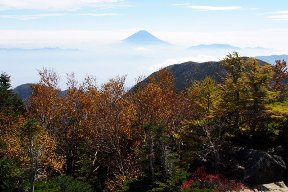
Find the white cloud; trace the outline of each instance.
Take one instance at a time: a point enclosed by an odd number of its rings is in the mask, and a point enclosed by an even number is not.
[[[218,61],[222,58],[224,58],[224,56],[219,58],[207,55],[197,55],[199,56],[190,57],[176,58],[172,59],[168,59],[161,63],[154,65],[150,66],[149,69],[151,71],[156,71],[160,69],[171,65],[176,64],[182,63],[190,61],[197,62],[217,61]]]
[[[47,17],[61,17],[66,15],[63,13],[45,13],[43,14],[33,14],[15,15],[0,15],[0,19],[14,19],[24,21],[28,20],[39,19]],[[83,16],[100,17],[121,16],[117,13],[80,13],[76,15]]]
[[[175,6],[173,7],[180,6],[196,10],[203,11],[229,11],[242,9],[242,7],[240,6],[214,6],[198,5],[194,5],[187,3],[172,3],[174,4],[169,4],[169,6]]]
[[[243,7],[237,6],[200,6],[188,5],[190,6],[186,6],[189,8],[202,11],[227,11],[238,10],[242,8]]]
[[[125,0],[0,0],[0,9],[21,9],[52,10],[75,10],[85,7],[90,7],[107,8],[115,6],[120,4]]]
[[[15,47],[20,48],[32,48],[51,47],[74,48],[80,48],[78,49],[102,45],[107,45],[105,44],[115,43],[122,39],[130,33],[119,31],[115,32],[111,31],[87,30],[56,30],[52,31],[48,30],[46,31],[42,30],[0,30],[0,47],[15,48]]]
[[[288,39],[283,37],[287,36],[288,32],[288,28],[278,27],[280,28],[270,29],[269,28],[256,30],[222,31],[200,31],[194,30],[196,31],[182,32],[167,32],[169,31],[154,33],[163,39],[165,39],[173,44],[177,45],[181,45],[187,47],[194,45],[205,44],[221,43],[230,44],[239,47],[243,48],[248,47],[255,47],[259,46],[261,47],[272,48],[280,50],[284,50],[287,54],[288,44]]]
[[[77,15],[84,16],[99,17],[103,17],[116,16],[120,16],[120,14],[116,13],[82,13]]]
[[[138,30],[136,29],[129,30],[110,31],[104,30],[103,31],[97,30],[0,30],[0,47],[13,47],[28,48],[51,47],[76,48],[87,48],[100,45],[106,45],[108,46],[115,43],[119,43],[121,40]],[[204,31],[174,32],[165,31],[153,33],[162,39],[165,39],[174,45],[178,45],[182,51],[182,48],[200,44],[205,44],[222,43],[234,45],[238,47],[255,47],[259,46],[269,48],[273,48],[287,53],[288,47],[288,39],[282,37],[286,37],[288,33],[288,29],[278,27],[278,29],[262,29],[250,31],[251,30],[218,32],[212,31],[208,32]],[[138,47],[137,51],[147,53],[154,52]],[[182,54],[176,57],[182,58],[187,57],[188,54]]]
[[[282,20],[287,21],[288,19],[288,11],[274,11],[276,12],[265,13],[269,16],[266,16],[267,19],[276,20]]]
[[[288,14],[281,14],[277,15],[271,15],[266,17],[266,18],[274,20],[285,20],[286,21],[287,20],[288,22]]]
[[[37,14],[21,15],[0,15],[0,18],[3,19],[11,19],[24,20],[22,21],[26,20],[29,20],[42,18],[47,17],[60,17],[65,15],[61,13],[48,13],[46,14]]]
[[[288,11],[275,11],[277,12],[273,12],[276,14],[288,14]]]
[[[279,21],[288,21],[288,10],[282,10],[280,11],[268,12],[261,14],[264,15],[266,19],[274,20]]]

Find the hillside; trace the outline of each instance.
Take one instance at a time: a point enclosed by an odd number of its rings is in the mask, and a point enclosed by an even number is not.
[[[24,84],[20,85],[13,89],[13,90],[19,97],[22,101],[26,102],[29,97],[32,96],[32,88],[30,88],[34,85],[31,83],[26,83],[28,84]],[[61,96],[65,96],[67,93],[67,91],[65,90],[63,91],[61,91],[60,94]]]
[[[164,70],[169,69],[171,72],[175,80],[176,86],[178,90],[182,90],[186,88],[191,86],[193,82],[197,80],[200,81],[204,79],[208,76],[215,80],[215,81],[219,83],[221,81],[225,74],[225,70],[221,64],[221,61],[217,62],[210,61],[210,62],[197,63],[197,62],[190,61],[184,63],[171,65],[161,70]],[[157,75],[158,71],[152,74],[137,85],[134,87],[136,88],[141,85],[146,84],[151,76],[153,76]],[[258,61],[260,65],[269,64],[261,60],[256,60]],[[247,59],[247,56],[242,58]]]
[[[18,95],[20,99],[24,101],[32,95],[32,91],[31,86],[34,84],[28,83],[27,84],[23,84],[16,87],[13,91]]]
[[[211,77],[218,82],[220,82],[225,73],[224,69],[221,65],[221,62],[208,62],[200,63],[189,61],[191,62],[184,62],[186,63],[172,65],[167,67],[171,72],[175,79],[175,82],[178,89],[181,90],[189,86],[196,80],[201,80],[205,79],[205,77],[209,76]],[[155,73],[151,75],[154,75],[158,72]]]

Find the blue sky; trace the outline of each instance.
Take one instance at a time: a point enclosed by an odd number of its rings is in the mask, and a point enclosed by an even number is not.
[[[280,47],[286,49],[287,40],[284,35],[288,32],[288,0],[282,0],[179,0],[82,0],[0,0],[0,31],[2,46],[10,44],[7,38],[11,40],[11,46],[18,46],[13,40],[18,41],[20,46],[26,43],[31,46],[33,43],[33,39],[28,33],[37,34],[34,40],[37,45],[43,40],[43,46],[49,46],[49,39],[51,44],[56,46],[59,40],[59,46],[63,46],[64,42],[58,39],[62,38],[69,40],[69,36],[76,41],[77,38],[81,43],[81,35],[77,36],[81,30],[86,39],[90,36],[97,44],[97,35],[100,40],[109,42],[114,41],[140,29],[145,29],[157,34],[174,43],[185,43],[195,44],[200,43],[200,40],[206,43],[220,42],[226,40],[230,43],[238,44],[243,46],[247,45]],[[57,34],[55,39],[51,38],[45,39],[45,36],[49,31]],[[202,38],[201,33],[206,34]],[[195,36],[196,40],[191,36]],[[78,33],[74,34],[76,30]]]
[[[65,74],[75,72],[81,80],[88,74],[95,76],[101,82],[118,75],[128,75],[129,86],[134,85],[134,79],[141,75],[148,75],[161,67],[190,60],[195,61],[219,60],[226,55],[213,53],[190,52],[187,48],[194,45],[218,43],[229,44],[243,48],[252,47],[260,47],[269,48],[269,54],[288,54],[288,0],[282,0],[138,0],[0,0],[0,72],[6,72],[12,76],[12,82],[13,86],[29,82],[38,82],[37,71],[43,67],[52,69],[59,73],[65,80]],[[144,29],[175,46],[168,49],[154,49],[142,47],[124,48],[117,47],[121,40],[138,31]],[[33,51],[33,48],[60,48],[59,51]],[[265,53],[249,53],[251,49],[239,54],[254,56]],[[16,51],[10,48],[21,48],[27,51]]]

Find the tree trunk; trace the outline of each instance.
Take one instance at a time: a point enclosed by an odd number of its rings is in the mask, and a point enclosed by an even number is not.
[[[154,140],[153,136],[150,137],[151,141],[150,139],[150,144],[149,149],[150,147],[149,156],[149,162],[151,175],[151,179],[153,186],[155,181],[155,177],[154,162]]]
[[[72,149],[69,149],[68,152],[66,162],[66,174],[70,176],[73,176],[74,174],[75,165],[75,161]]]
[[[33,139],[32,130],[30,130],[29,133],[29,148],[30,164],[30,192],[34,192],[35,178],[35,170],[36,172],[34,165],[35,164],[34,159],[35,158],[33,152],[33,145],[34,147]]]

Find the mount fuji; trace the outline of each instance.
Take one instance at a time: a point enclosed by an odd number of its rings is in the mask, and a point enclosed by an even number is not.
[[[137,45],[168,45],[170,44],[156,37],[147,31],[145,30],[141,30],[137,32],[123,40],[121,41],[128,44]]]

